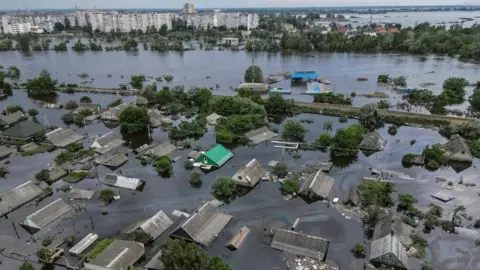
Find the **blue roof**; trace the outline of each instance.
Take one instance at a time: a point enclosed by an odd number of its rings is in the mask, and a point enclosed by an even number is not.
[[[291,77],[293,79],[315,79],[319,76],[317,72],[315,71],[294,71],[296,72],[292,72]]]

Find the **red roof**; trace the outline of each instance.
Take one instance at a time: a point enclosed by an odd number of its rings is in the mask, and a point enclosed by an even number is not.
[[[391,28],[390,31],[392,33],[399,33],[399,30],[396,28]]]
[[[375,30],[377,33],[381,33],[386,32],[385,28],[383,27],[376,27]]]
[[[346,33],[348,30],[348,28],[344,27],[337,29],[339,32]]]

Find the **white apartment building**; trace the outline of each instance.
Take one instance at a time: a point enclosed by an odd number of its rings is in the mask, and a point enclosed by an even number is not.
[[[104,13],[102,12],[88,12],[87,15],[88,22],[90,22],[93,31],[94,31],[98,29],[99,31],[103,32],[105,31],[104,20]]]
[[[172,29],[172,21],[173,17],[171,13],[155,13],[154,16],[154,24],[157,30],[159,30],[163,24],[166,24],[169,31],[170,30]]]
[[[87,12],[83,10],[77,10],[76,13],[76,17],[75,17],[77,21],[79,27],[83,27],[87,26]]]
[[[21,34],[30,32],[31,26],[31,24],[29,23],[11,23],[7,25],[5,33],[15,34]]]
[[[189,3],[185,3],[184,6],[184,13],[187,14],[191,14],[195,13],[195,8],[194,4]]]

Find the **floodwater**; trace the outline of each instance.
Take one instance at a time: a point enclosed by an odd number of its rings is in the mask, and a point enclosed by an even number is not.
[[[1,52],[0,65],[7,67],[11,65],[19,67],[22,73],[21,80],[38,76],[42,69],[48,69],[60,83],[78,83],[89,81],[88,86],[117,88],[121,83],[129,83],[131,75],[159,76],[169,74],[175,77],[172,83],[158,83],[159,86],[172,85],[198,86],[213,88],[215,93],[226,95],[235,95],[230,87],[237,87],[243,80],[244,72],[252,62],[261,67],[265,76],[278,72],[289,72],[297,70],[313,70],[318,72],[321,77],[331,81],[331,87],[336,93],[349,94],[353,92],[358,93],[353,103],[357,106],[380,100],[362,97],[359,95],[381,91],[388,94],[390,103],[394,105],[402,101],[400,94],[376,85],[378,74],[389,74],[393,76],[407,76],[408,87],[419,87],[423,83],[436,83],[426,88],[438,94],[442,92],[442,82],[450,76],[463,77],[472,82],[476,82],[480,72],[478,64],[462,62],[454,58],[439,56],[416,56],[389,54],[313,53],[309,55],[289,55],[261,53],[254,54],[243,51],[236,52],[226,51],[203,51],[171,52],[161,53],[141,50],[135,53],[121,52],[88,52],[78,53],[73,51],[63,52],[33,52],[29,54],[18,52]],[[306,85],[291,86],[289,80],[285,80],[271,86],[293,89],[291,98],[301,101],[313,101],[312,96],[302,94],[306,89]],[[82,79],[76,75],[87,72],[90,78]],[[367,82],[356,82],[359,77],[369,78]],[[468,102],[454,107],[460,109],[465,109]],[[474,89],[467,87],[467,97]],[[144,84],[154,83],[153,78]]]
[[[240,147],[233,150],[235,156],[220,169],[202,176],[203,184],[200,189],[191,188],[188,182],[191,173],[183,168],[188,150],[180,151],[173,155],[181,157],[174,165],[174,175],[167,179],[159,177],[151,166],[142,167],[133,154],[129,153],[129,162],[119,169],[124,175],[141,178],[147,183],[143,193],[114,189],[122,198],[105,207],[96,198],[82,203],[88,212],[79,212],[71,219],[62,221],[59,225],[35,234],[36,244],[28,244],[29,234],[17,225],[21,240],[17,242],[12,223],[18,224],[28,215],[59,197],[68,200],[67,194],[55,189],[64,184],[61,180],[53,185],[54,195],[42,201],[38,207],[30,204],[16,210],[5,218],[0,219],[0,245],[20,251],[34,259],[42,235],[54,235],[58,241],[74,233],[77,242],[92,230],[102,238],[115,236],[128,225],[162,210],[170,216],[174,209],[193,211],[204,200],[212,200],[211,186],[217,177],[229,176],[254,157],[266,167],[270,160],[282,160],[282,151],[267,142],[254,147]],[[282,199],[279,183],[262,182],[247,194],[220,208],[235,218],[206,250],[211,254],[220,256],[235,269],[285,269],[282,253],[270,248],[270,228],[291,227],[296,218],[301,218],[297,230],[328,239],[331,245],[326,260],[338,264],[341,269],[347,267],[353,258],[349,250],[356,243],[364,242],[361,224],[356,218],[348,218],[322,201],[308,204],[298,197],[288,202]],[[237,85],[242,80],[243,72],[251,62],[251,55],[244,52],[206,52],[200,51],[160,54],[142,51],[135,54],[120,52],[78,54],[73,52],[61,53],[48,52],[27,56],[15,52],[1,53],[3,66],[15,65],[22,70],[22,80],[36,76],[42,68],[48,68],[60,82],[82,81],[75,75],[86,71],[94,79],[93,86],[113,87],[126,82],[131,74],[144,74],[148,76],[175,75],[174,84],[214,87],[217,82],[221,87],[213,91],[223,94],[234,94],[228,87]],[[316,70],[324,77],[334,82],[336,91],[342,93],[367,93],[376,91],[376,76],[380,73],[408,75],[410,84],[432,81],[440,83],[448,76],[462,76],[474,81],[478,66],[447,58],[440,60],[432,57],[422,60],[412,56],[386,55],[320,54],[310,57],[258,54],[254,61],[263,68],[265,74],[300,69]],[[427,144],[447,142],[434,130],[401,126],[394,137],[387,133],[388,125],[378,131],[389,141],[384,151],[369,156],[359,153],[357,159],[347,166],[336,166],[330,174],[336,180],[331,196],[341,198],[349,188],[360,183],[363,176],[369,176],[371,166],[400,171],[412,176],[412,180],[397,180],[394,198],[400,193],[411,193],[419,200],[418,207],[425,210],[431,202],[441,205],[447,216],[456,204],[463,204],[474,220],[480,216],[480,210],[474,206],[478,197],[475,189],[454,184],[457,198],[447,203],[439,203],[429,196],[441,189],[441,183],[435,183],[435,177],[440,176],[457,183],[461,177],[480,186],[477,169],[478,159],[472,167],[458,173],[448,166],[434,173],[417,167],[402,168],[401,157],[408,152],[419,154]],[[425,236],[433,246],[429,250],[427,259],[432,260],[435,269],[457,269],[459,264],[465,269],[474,269],[475,255],[470,252],[472,240],[457,236],[445,236],[438,227],[434,233]],[[34,175],[51,163],[60,150],[28,157],[13,156],[7,166],[10,173],[5,180],[0,180],[0,192],[6,191],[28,180],[34,180]],[[40,113],[37,117],[39,122],[65,127],[60,119],[63,111],[40,108],[20,90],[15,90],[13,96],[0,102],[0,106],[19,104],[26,109],[37,108]],[[328,120],[333,121],[333,131],[354,124],[356,120],[339,123],[338,118],[315,115],[298,115],[293,120],[311,119],[315,123],[303,125],[307,128],[306,141],[314,141],[322,132],[323,123]],[[329,159],[329,154],[315,151],[299,151],[301,157],[297,159],[290,153],[285,154],[284,161],[291,171],[302,171],[302,166]],[[230,253],[224,246],[244,224],[252,231],[239,250]],[[63,103],[88,95],[95,102],[105,106],[118,97],[111,95],[77,94],[59,94],[57,101]],[[110,131],[119,134],[119,129],[110,129],[99,121],[84,128],[73,128],[80,134],[87,132],[90,139]],[[214,144],[214,132],[210,131],[193,145],[207,149]],[[99,191],[103,188],[95,179],[86,179],[72,186],[84,189],[90,188]],[[148,142],[148,135],[123,137],[134,147]],[[153,142],[165,142],[168,138],[167,133],[154,129],[152,136]],[[4,268],[15,269],[20,262],[11,259],[2,259]],[[444,248],[450,239],[455,242],[456,254]],[[99,180],[111,170],[99,165]],[[299,89],[293,97],[300,100],[311,100],[311,97],[299,95]],[[357,83],[355,77],[369,77],[369,82]],[[419,266],[419,260],[411,259],[411,267]],[[281,133],[283,125],[271,124]],[[357,97],[355,103],[368,102]],[[161,237],[154,245],[159,245],[165,237]],[[108,215],[101,215],[103,209],[108,210]],[[416,139],[417,143],[410,146],[411,139]],[[122,97],[127,103],[132,97]],[[435,69],[435,74],[424,74]],[[85,140],[85,147],[92,142]],[[472,221],[464,221],[467,226]],[[148,248],[148,254],[154,253]]]

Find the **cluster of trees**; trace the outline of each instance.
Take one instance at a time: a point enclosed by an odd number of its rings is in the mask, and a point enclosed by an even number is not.
[[[150,122],[150,118],[148,114],[146,109],[142,107],[132,106],[128,106],[120,115],[119,120],[121,127],[121,132],[127,134],[142,132],[148,129]]]
[[[262,70],[259,66],[253,65],[252,65],[245,71],[244,78],[244,82],[249,83],[264,83],[263,71]]]
[[[380,74],[377,79],[377,83],[386,84],[390,84],[395,86],[406,87],[407,85],[406,77],[404,76],[395,77],[391,77],[387,74]]]
[[[341,105],[352,105],[352,101],[351,97],[348,97],[342,94],[335,94],[331,92],[327,93],[323,93],[315,94],[314,97],[314,102],[317,103],[340,104]]]
[[[55,92],[58,81],[52,78],[51,74],[47,71],[49,70],[43,69],[40,74],[39,77],[37,77],[32,79],[28,79],[26,84],[25,87],[29,96],[39,97],[42,96],[47,96],[56,95],[56,92]]]
[[[215,198],[228,204],[229,203],[233,201],[236,197],[237,195],[236,190],[237,186],[235,182],[229,177],[221,177],[216,180],[216,181],[212,186],[212,194],[213,194]]]
[[[362,125],[355,124],[350,126],[346,128],[341,128],[337,130],[335,135],[331,140],[332,150],[331,152],[333,156],[356,156],[357,154],[365,131]]]

